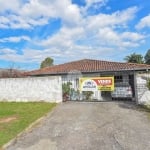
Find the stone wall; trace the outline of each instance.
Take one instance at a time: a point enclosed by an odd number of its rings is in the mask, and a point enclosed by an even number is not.
[[[37,77],[19,78],[14,78],[0,79],[0,101],[13,101],[20,102],[20,101],[24,102],[35,101],[54,102],[62,102],[62,84],[61,77],[59,76],[56,76],[52,77]]]

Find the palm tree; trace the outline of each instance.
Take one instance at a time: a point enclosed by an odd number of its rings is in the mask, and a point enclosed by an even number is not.
[[[143,64],[144,63],[143,56],[140,54],[133,53],[133,54],[127,56],[123,59],[130,63],[136,63]]]

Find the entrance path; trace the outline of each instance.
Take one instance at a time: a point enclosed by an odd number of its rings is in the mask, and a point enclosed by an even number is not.
[[[42,123],[31,131],[23,135],[13,144],[8,147],[7,150],[150,150],[150,118],[146,117],[149,115],[147,112],[139,111],[133,103],[129,102],[90,102],[67,102],[58,105],[51,115],[51,112]]]

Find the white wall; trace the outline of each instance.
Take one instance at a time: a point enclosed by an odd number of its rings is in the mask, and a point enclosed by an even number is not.
[[[54,77],[37,77],[19,78],[14,78],[0,79],[0,101],[21,101],[25,102],[34,101],[56,102],[61,102],[62,100],[62,83],[61,78],[60,76],[56,76]]]
[[[136,74],[136,78],[137,90],[138,104],[150,104],[150,92],[147,87],[147,80],[150,76],[147,76],[146,78],[145,74]]]

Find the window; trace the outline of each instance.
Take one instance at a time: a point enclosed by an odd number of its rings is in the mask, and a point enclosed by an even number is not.
[[[120,76],[115,76],[114,79],[115,84],[117,82],[123,82],[123,78],[122,75],[118,75]]]

